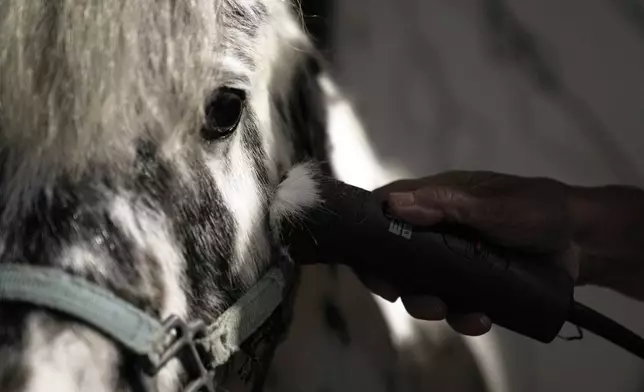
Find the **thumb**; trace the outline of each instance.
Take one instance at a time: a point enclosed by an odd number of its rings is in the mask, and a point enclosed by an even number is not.
[[[428,226],[436,224],[440,222],[446,217],[443,209],[428,205],[418,203],[415,192],[411,191],[409,192],[399,192],[390,194],[388,198],[389,206],[394,215],[405,221],[415,225]]]
[[[441,186],[426,186],[415,190],[404,192],[394,192],[389,195],[388,201],[393,213],[400,218],[416,225],[433,225],[444,221],[448,221],[456,223],[463,223],[470,220],[472,214],[472,210],[474,199],[468,194],[453,187]]]

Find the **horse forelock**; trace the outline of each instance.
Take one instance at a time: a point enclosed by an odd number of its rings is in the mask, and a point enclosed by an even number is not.
[[[204,0],[148,0],[138,1],[62,0],[26,2],[18,0],[7,0],[0,5],[0,149],[6,181],[12,181],[11,192],[22,191],[18,199],[25,199],[25,193],[64,172],[77,175],[87,169],[88,164],[98,162],[114,170],[130,165],[135,157],[135,141],[144,136],[155,140],[171,154],[177,144],[191,137],[202,123],[204,102],[217,86],[226,85],[249,89],[257,56],[255,33],[267,22],[265,8],[254,1]]]

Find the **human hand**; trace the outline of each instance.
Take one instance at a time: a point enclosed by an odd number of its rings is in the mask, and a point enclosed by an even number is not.
[[[441,223],[447,223],[466,226],[476,231],[484,239],[498,245],[515,248],[541,256],[547,261],[559,263],[569,271],[575,281],[579,274],[579,258],[577,248],[573,241],[574,224],[569,199],[569,187],[555,180],[544,178],[528,178],[483,171],[451,171],[420,179],[397,181],[374,191],[384,200],[388,201],[392,212],[400,219],[419,226],[429,226]],[[401,300],[409,313],[414,317],[427,320],[446,320],[453,329],[462,334],[474,336],[486,333],[490,330],[492,323],[484,313],[458,314],[449,311],[448,306],[438,298],[419,296],[412,297],[402,296]],[[400,297],[399,289],[386,282],[375,278],[363,271],[358,271],[361,280],[375,293],[392,302]],[[400,268],[404,260],[394,266]]]

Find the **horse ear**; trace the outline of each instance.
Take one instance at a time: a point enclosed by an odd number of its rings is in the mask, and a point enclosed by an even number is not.
[[[285,115],[291,131],[291,135],[295,149],[295,159],[299,162],[314,159],[325,174],[331,175],[332,171],[330,159],[330,149],[328,129],[328,117],[329,103],[322,87],[320,79],[325,67],[323,60],[319,58],[317,53],[308,53],[300,62],[291,80],[291,85],[288,91],[285,104],[287,108]]]

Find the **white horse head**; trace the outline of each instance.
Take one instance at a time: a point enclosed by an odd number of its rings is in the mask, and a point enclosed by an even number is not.
[[[0,263],[52,268],[86,280],[109,291],[157,320],[171,315],[210,323],[249,290],[274,263],[281,250],[270,221],[297,212],[299,207],[317,202],[315,178],[319,170],[304,162],[311,158],[325,161],[324,118],[315,76],[319,65],[291,3],[281,0],[51,0],[43,1],[1,0],[0,7]],[[67,314],[24,302],[0,301],[0,391],[178,391],[187,382],[180,365],[173,360],[155,377],[147,377],[127,350],[92,326]],[[257,354],[263,363],[271,357]]]

